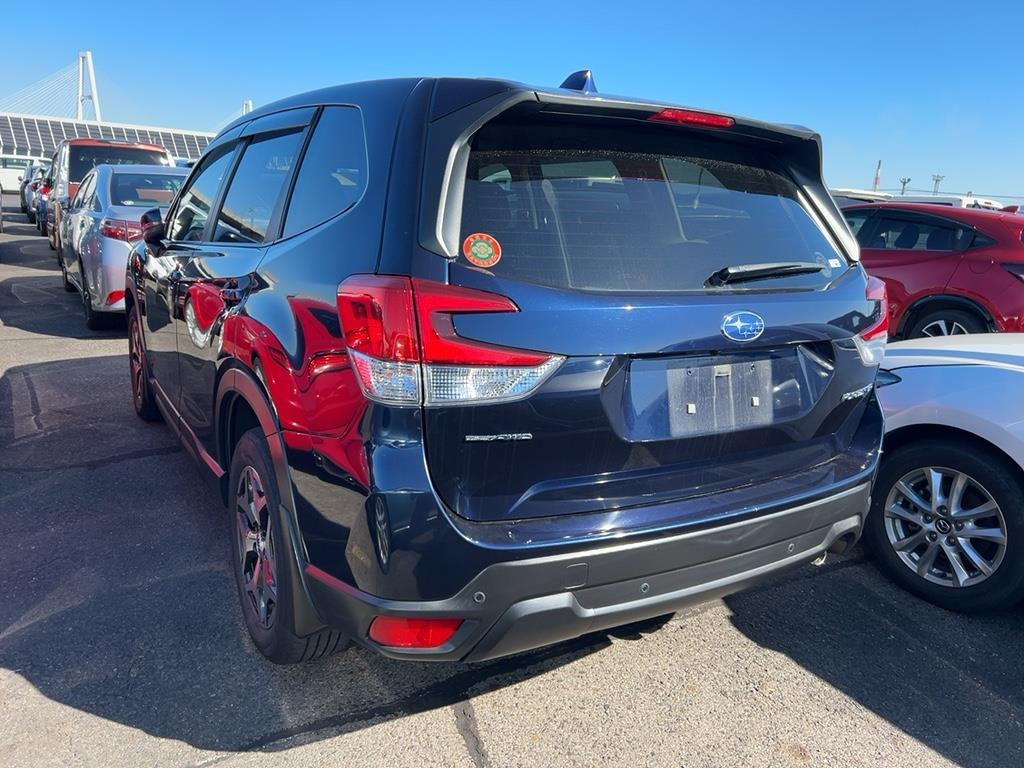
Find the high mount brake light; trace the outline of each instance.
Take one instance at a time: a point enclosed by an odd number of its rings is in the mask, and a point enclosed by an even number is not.
[[[372,400],[399,405],[426,405],[506,402],[521,399],[541,385],[561,363],[564,358],[534,351],[509,348],[457,336],[452,318],[458,314],[520,311],[513,301],[497,294],[415,278],[375,275],[356,275],[344,281],[338,289],[338,311],[342,330],[358,380],[365,395]]]
[[[646,119],[650,121],[697,125],[708,127],[731,127],[735,125],[735,120],[727,116],[691,110],[668,108],[651,115]]]
[[[874,323],[853,338],[863,363],[868,366],[880,364],[883,360],[887,341],[890,320],[886,286],[881,279],[870,276],[867,280],[865,296],[868,301],[876,302],[877,306]]]

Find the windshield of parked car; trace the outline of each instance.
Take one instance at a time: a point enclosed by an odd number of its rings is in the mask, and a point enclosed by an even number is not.
[[[117,173],[112,176],[110,187],[110,197],[112,205],[152,207],[167,207],[183,182],[184,176],[159,174]]]
[[[162,151],[137,147],[123,146],[72,146],[69,155],[69,178],[71,183],[79,183],[92,168],[102,164],[116,165],[135,164],[168,165],[167,155]]]
[[[459,260],[502,277],[560,288],[623,292],[707,290],[709,276],[729,267],[798,262],[822,267],[765,275],[765,279],[744,282],[744,289],[755,289],[770,282],[772,287],[813,288],[826,284],[848,262],[803,204],[797,186],[774,156],[756,146],[704,138],[691,133],[646,130],[632,125],[622,128],[580,121],[577,125],[516,123],[488,125],[476,135],[469,156],[463,201]]]

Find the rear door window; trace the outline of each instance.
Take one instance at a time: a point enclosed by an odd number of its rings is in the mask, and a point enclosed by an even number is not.
[[[947,220],[925,215],[908,215],[902,216],[889,214],[880,216],[879,222],[871,236],[871,243],[865,247],[882,249],[933,251],[949,251],[962,250],[973,238],[973,230],[964,226],[959,226]]]
[[[358,201],[366,185],[367,161],[365,141],[360,111],[353,107],[326,107],[317,123],[299,169],[287,212],[283,235],[288,236],[313,227],[349,209]]]
[[[479,131],[470,150],[463,200],[459,261],[500,276],[559,288],[613,292],[705,291],[708,278],[723,267],[776,262],[815,262],[823,268],[820,272],[729,286],[729,290],[770,287],[811,288],[826,284],[834,271],[846,266],[846,259],[802,203],[798,187],[772,157],[749,146],[643,131],[573,126],[492,124]]]
[[[216,223],[213,240],[219,242],[262,243],[267,235],[273,215],[282,196],[304,136],[304,131],[293,131],[288,133],[255,138],[247,145],[229,186]]]

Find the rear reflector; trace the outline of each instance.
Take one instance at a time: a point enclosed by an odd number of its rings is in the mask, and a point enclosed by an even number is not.
[[[869,327],[853,338],[863,363],[868,366],[880,364],[884,358],[885,348],[888,339],[889,321],[889,312],[885,282],[876,277],[868,277],[866,288],[866,300],[876,302],[876,313],[871,317],[874,321]]]
[[[651,121],[698,125],[709,127],[730,127],[736,124],[732,117],[703,112],[681,109],[667,108],[651,115],[647,119]]]
[[[105,301],[106,306],[112,305],[124,299],[125,293],[124,289],[118,291],[114,291],[109,294],[108,295]]]
[[[460,337],[455,331],[453,317],[458,314],[520,311],[513,301],[497,294],[414,278],[357,274],[339,285],[338,308],[340,323],[360,385],[368,398],[381,402],[405,405],[426,405],[506,402],[525,397],[551,375],[564,358],[534,351],[510,348]]]
[[[370,626],[368,635],[371,640],[380,645],[397,648],[436,648],[448,642],[463,623],[463,619],[453,618],[411,618],[379,616],[374,619]]]

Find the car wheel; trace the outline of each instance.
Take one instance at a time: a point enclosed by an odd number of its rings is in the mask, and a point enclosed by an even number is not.
[[[56,238],[57,240],[56,226],[55,224],[54,229],[52,236],[48,233],[47,237],[48,241],[48,245],[51,250],[57,251]]]
[[[26,209],[26,213],[29,224],[36,224],[36,215],[34,211],[30,209]]]
[[[86,326],[91,330],[101,330],[110,328],[112,320],[110,314],[98,312],[93,308],[92,299],[92,295],[85,270],[81,260],[79,260],[79,274],[81,287],[80,292],[82,300]]]
[[[136,413],[144,421],[153,422],[162,420],[162,415],[157,405],[149,382],[145,348],[143,340],[139,316],[136,311],[130,311],[129,316],[128,330],[129,346],[129,360],[133,402]]]
[[[982,333],[988,332],[988,327],[984,320],[976,314],[968,311],[948,309],[934,311],[923,316],[913,324],[906,338],[914,338]]]
[[[60,270],[61,268],[62,287],[67,292],[73,292],[77,290],[74,284],[69,280],[66,268],[61,261]]]
[[[26,203],[24,197],[21,197],[20,202],[21,213],[26,213],[28,212],[28,208]]]
[[[292,573],[290,566],[294,566],[287,537],[281,534],[280,500],[269,450],[262,430],[256,428],[246,432],[235,447],[230,472],[231,539],[234,570],[245,623],[258,650],[271,661],[282,664],[299,662],[326,656],[348,645],[344,634],[331,630],[322,630],[306,638],[295,634]]]
[[[939,439],[911,443],[885,453],[876,483],[865,538],[879,565],[900,585],[924,599],[951,610],[970,612],[1007,608],[1024,598],[1024,489],[1020,469],[994,450],[975,447],[962,441]]]

